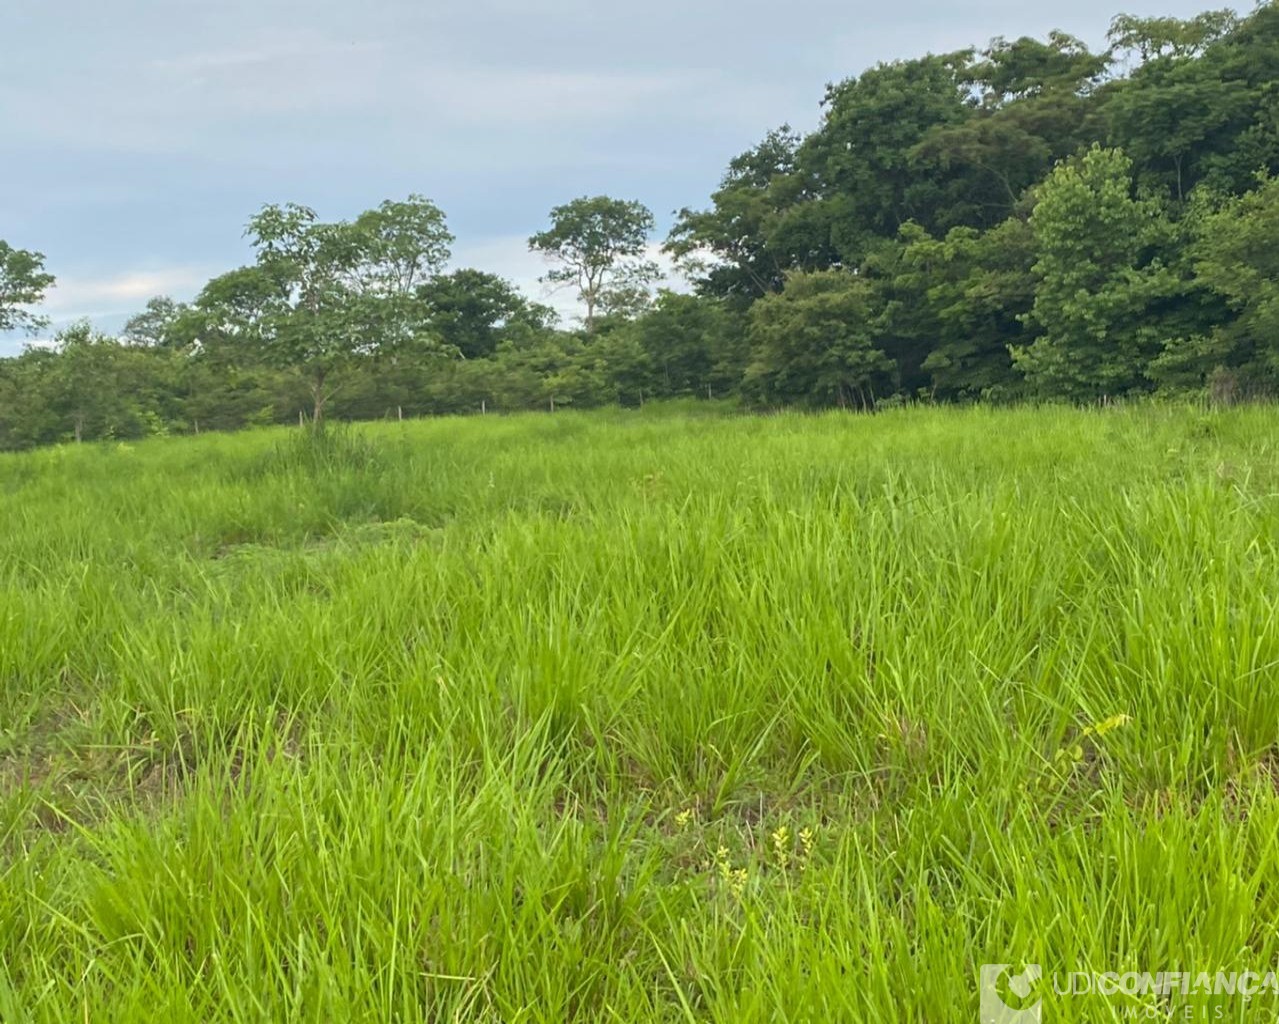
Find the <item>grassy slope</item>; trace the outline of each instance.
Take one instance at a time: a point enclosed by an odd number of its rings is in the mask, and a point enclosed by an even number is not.
[[[331,460],[308,458],[284,430],[0,457],[0,1020],[332,1021],[977,1020],[976,965],[1025,958],[1053,970],[1258,968],[1278,963],[1279,675],[1279,416],[1273,411],[934,411],[757,419],[613,412],[371,426],[341,437]],[[1101,1020],[1133,1001],[1072,999],[1050,1006],[1048,1020]],[[1251,1019],[1237,999],[1223,1019]]]

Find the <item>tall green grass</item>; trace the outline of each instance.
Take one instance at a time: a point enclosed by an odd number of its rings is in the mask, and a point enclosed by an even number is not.
[[[1046,971],[1267,970],[1279,964],[1279,418],[1273,410],[1150,410],[904,410],[877,416],[710,417],[678,410],[430,421],[362,427],[313,442],[286,430],[0,456],[0,1021],[976,1021],[981,963],[1038,961]],[[1057,997],[1048,992],[1044,1020],[1274,1019],[1274,1001]]]

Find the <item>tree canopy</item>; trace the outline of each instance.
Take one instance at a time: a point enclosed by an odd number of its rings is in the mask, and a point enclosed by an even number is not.
[[[632,311],[641,307],[648,288],[660,275],[657,265],[646,256],[649,237],[654,227],[654,216],[639,202],[596,196],[578,198],[551,210],[549,228],[530,237],[529,248],[546,256],[554,265],[542,279],[548,283],[573,285],[585,307],[584,322],[588,333],[594,331],[598,314]]]
[[[214,278],[189,302],[155,297],[112,339],[83,324],[64,327],[54,347],[36,346],[0,364],[0,446],[294,420],[304,408],[313,419],[496,411],[685,397],[732,398],[754,408],[788,404],[871,409],[901,401],[1111,400],[1154,392],[1208,394],[1224,400],[1279,394],[1279,7],[1271,0],[1244,15],[1216,9],[1188,19],[1119,15],[1099,52],[1069,34],[995,39],[981,47],[887,61],[825,87],[819,122],[807,133],[782,125],[730,161],[708,201],[675,212],[663,247],[688,280],[685,289],[653,291],[660,277],[650,251],[657,220],[642,202],[597,194],[557,205],[527,244],[550,263],[543,283],[571,288],[585,315],[569,324],[500,276],[448,263],[453,240],[441,209],[420,195],[382,203],[348,220],[326,221],[303,204],[266,205],[247,224],[254,260]],[[0,244],[0,331],[45,328],[38,306],[53,281],[40,254]]]
[[[45,325],[48,321],[27,307],[37,306],[43,299],[46,291],[54,282],[54,277],[44,270],[44,257],[41,253],[15,248],[0,239],[0,331],[20,330],[33,331]]]

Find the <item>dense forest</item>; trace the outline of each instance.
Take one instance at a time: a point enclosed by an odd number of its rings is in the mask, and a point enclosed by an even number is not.
[[[819,127],[805,135],[781,126],[731,162],[707,206],[681,210],[664,246],[693,286],[689,293],[653,289],[661,274],[648,257],[655,218],[640,203],[603,197],[576,199],[551,211],[548,228],[528,241],[549,260],[549,282],[575,289],[585,316],[570,326],[499,277],[473,269],[447,270],[452,239],[442,210],[423,196],[385,202],[349,221],[327,222],[303,205],[266,206],[248,222],[255,261],[211,280],[189,304],[157,296],[113,338],[82,322],[0,364],[0,447],[217,429],[298,419],[365,418],[642,402],[675,396],[734,397],[751,406],[875,407],[906,401],[1108,400],[1147,393],[1208,394],[1220,402],[1271,396],[1279,384],[1279,178],[1279,5],[1263,3],[1247,16],[1212,11],[1190,20],[1117,17],[1101,54],[1068,35],[993,41],[985,48],[886,63],[827,88]],[[52,282],[41,254],[0,244],[0,330],[40,330],[39,303]]]

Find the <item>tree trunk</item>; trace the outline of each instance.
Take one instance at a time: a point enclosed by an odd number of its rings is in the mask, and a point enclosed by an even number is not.
[[[312,383],[313,411],[313,429],[321,429],[323,422],[324,411],[327,397],[325,389],[326,372],[322,369],[316,371]]]

